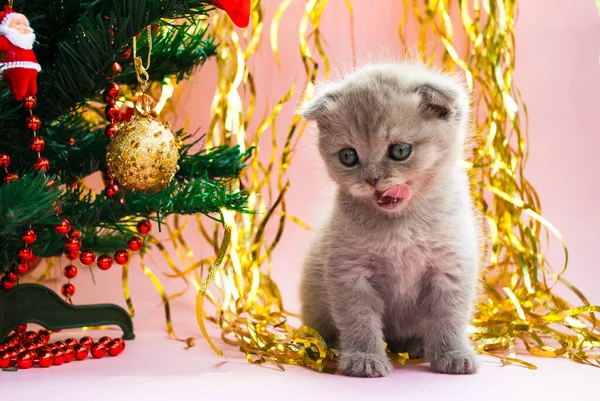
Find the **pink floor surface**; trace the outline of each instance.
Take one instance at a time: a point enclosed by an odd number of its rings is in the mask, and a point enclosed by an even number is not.
[[[203,340],[198,339],[196,346],[186,350],[184,343],[168,339],[158,316],[162,313],[161,306],[149,308],[135,318],[137,339],[127,342],[127,350],[117,358],[89,359],[46,369],[35,368],[13,372],[0,371],[0,400],[52,401],[57,400],[113,401],[128,400],[304,400],[356,400],[381,396],[405,400],[538,400],[575,399],[585,396],[598,397],[594,385],[600,373],[597,369],[566,360],[553,360],[523,356],[529,361],[539,366],[536,371],[514,366],[502,367],[496,359],[484,357],[480,373],[469,376],[450,376],[431,373],[425,365],[397,366],[388,377],[380,379],[362,379],[316,373],[307,369],[289,366],[282,372],[273,367],[250,365],[241,353],[231,348],[224,348],[224,357],[217,357]],[[177,307],[178,316],[184,315],[189,308],[189,318],[176,325],[179,336],[198,335],[194,320],[192,297]],[[52,336],[53,341],[90,334],[77,331],[66,331]],[[118,336],[120,331],[90,333],[95,339],[103,335]]]

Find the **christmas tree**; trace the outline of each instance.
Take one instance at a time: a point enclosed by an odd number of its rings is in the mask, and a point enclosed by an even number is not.
[[[237,180],[249,155],[236,147],[221,147],[197,151],[200,139],[181,131],[175,133],[155,115],[160,107],[160,88],[167,83],[180,81],[216,53],[217,44],[208,32],[207,16],[217,6],[226,10],[237,25],[248,24],[249,4],[223,1],[173,0],[17,0],[7,5],[0,17],[0,49],[4,79],[0,81],[0,258],[1,292],[15,291],[21,278],[38,258],[65,256],[72,261],[63,274],[70,279],[75,277],[78,265],[96,265],[101,269],[110,268],[113,263],[125,264],[131,252],[142,251],[147,247],[145,235],[170,215],[204,213],[219,220],[221,209],[244,211],[246,195],[237,189]],[[85,187],[81,179],[100,171],[106,188],[100,194]],[[70,301],[75,288],[70,282],[61,290]],[[154,110],[146,106],[152,97],[158,101]]]

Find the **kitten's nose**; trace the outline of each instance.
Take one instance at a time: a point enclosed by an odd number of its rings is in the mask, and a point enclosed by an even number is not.
[[[365,178],[365,181],[370,185],[374,187],[376,187],[376,185],[378,181],[379,177],[371,177],[369,178]]]

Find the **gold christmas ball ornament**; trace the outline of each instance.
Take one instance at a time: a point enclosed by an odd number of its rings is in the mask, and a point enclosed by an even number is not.
[[[145,191],[158,189],[170,183],[178,170],[179,150],[181,146],[181,139],[173,133],[169,125],[161,122],[147,115],[136,115],[128,122],[124,122],[119,125],[116,134],[112,137],[107,149],[106,157],[107,165],[112,175],[124,189]]]

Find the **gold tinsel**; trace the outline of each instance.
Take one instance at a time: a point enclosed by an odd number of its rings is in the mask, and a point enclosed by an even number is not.
[[[517,10],[517,0],[402,0],[404,5],[399,27],[400,41],[406,49],[413,46],[406,38],[406,27],[414,18],[418,28],[417,46],[423,61],[441,63],[446,70],[461,70],[474,94],[474,146],[470,161],[474,196],[488,223],[489,253],[482,274],[482,295],[478,303],[471,333],[477,351],[500,358],[503,364],[517,363],[530,368],[536,366],[517,357],[515,348],[518,341],[534,356],[570,358],[578,362],[599,366],[600,333],[596,326],[597,306],[591,306],[583,294],[563,278],[564,269],[554,273],[542,253],[542,239],[550,232],[563,243],[566,259],[567,249],[558,230],[541,215],[539,197],[522,173],[527,158],[525,125],[526,108],[513,82],[515,55],[514,27]],[[239,144],[243,150],[258,144],[261,137],[270,129],[272,148],[268,155],[255,153],[241,181],[252,190],[249,207],[261,212],[244,216],[223,211],[224,229],[198,216],[198,227],[206,241],[214,248],[216,256],[197,261],[181,233],[186,223],[176,216],[168,229],[175,251],[172,255],[161,243],[152,238],[171,270],[167,277],[184,280],[185,290],[168,297],[151,269],[144,264],[144,272],[153,280],[164,302],[169,334],[175,337],[170,318],[169,299],[182,295],[191,284],[198,290],[197,311],[203,335],[218,353],[220,349],[209,337],[204,326],[204,319],[220,326],[223,342],[240,347],[250,362],[300,365],[321,371],[333,371],[330,364],[336,358],[336,351],[327,348],[318,333],[307,327],[296,328],[287,322],[291,314],[284,309],[278,287],[270,277],[272,253],[282,236],[286,222],[307,226],[287,211],[285,194],[290,185],[284,179],[296,144],[305,128],[300,117],[295,116],[282,144],[276,129],[277,117],[283,107],[297,107],[289,102],[296,90],[293,85],[252,133],[248,133],[258,95],[248,63],[262,39],[264,24],[260,0],[254,0],[251,27],[245,30],[234,29],[227,16],[216,14],[208,21],[198,21],[199,25],[209,24],[219,43],[217,60],[219,80],[212,108],[213,119],[208,131],[208,145]],[[309,48],[314,48],[323,65],[325,76],[329,75],[329,65],[318,26],[328,0],[307,0],[300,23],[299,42],[306,75],[300,103],[311,96],[320,64]],[[278,30],[281,19],[292,0],[282,0],[270,27],[270,40],[273,51],[278,61]],[[552,290],[558,282],[581,298],[581,306],[573,307]],[[465,32],[466,49],[457,51],[454,36],[457,31]],[[278,225],[274,238],[269,240],[264,233],[269,222]],[[123,283],[131,314],[133,310],[127,287],[127,272],[124,268]],[[401,354],[391,356],[398,363],[418,363]],[[351,21],[353,14],[350,0],[346,0]],[[186,339],[189,348],[194,339]]]
[[[527,158],[526,141],[521,115],[525,107],[512,79],[515,59],[514,28],[517,9],[516,0],[459,0],[404,0],[405,13],[400,22],[400,40],[407,46],[404,29],[407,18],[415,18],[419,27],[418,46],[423,61],[432,63],[437,53],[427,45],[442,44],[441,64],[448,70],[461,69],[474,93],[476,145],[469,162],[472,169],[474,196],[488,223],[490,252],[482,277],[483,291],[472,326],[472,338],[478,351],[498,357],[506,364],[515,363],[531,368],[535,366],[516,357],[515,346],[518,339],[532,355],[551,357],[562,356],[599,367],[597,348],[600,344],[600,337],[594,314],[600,307],[591,306],[584,296],[558,273],[553,272],[541,251],[543,238],[549,231],[564,244],[558,230],[541,215],[538,195],[522,173]],[[271,128],[273,149],[267,162],[257,156],[252,159],[244,181],[254,190],[249,207],[269,212],[262,214],[230,216],[231,242],[230,252],[220,271],[215,263],[210,271],[215,276],[214,291],[202,289],[198,302],[208,301],[216,307],[216,313],[207,315],[200,309],[205,318],[221,327],[223,341],[240,347],[250,362],[303,365],[318,370],[327,370],[337,352],[326,347],[318,333],[307,327],[296,329],[289,324],[278,288],[270,277],[270,255],[280,239],[286,220],[304,224],[287,213],[285,194],[290,185],[283,178],[289,166],[294,143],[301,135],[304,128],[299,117],[295,116],[282,147],[278,141],[275,126],[277,114],[294,93],[294,86],[282,98],[252,136],[246,133],[253,111],[257,93],[248,62],[258,44],[263,27],[261,3],[253,1],[252,30],[244,30],[241,38],[228,20],[218,16],[211,21],[219,41],[219,83],[213,106],[214,119],[209,133],[212,144],[239,144],[244,148],[257,144],[262,134]],[[309,50],[310,39],[325,66],[325,75],[329,74],[329,63],[323,48],[318,23],[328,0],[308,0],[300,25],[300,49],[306,72],[303,96],[311,97],[319,65]],[[557,282],[563,284],[580,298],[583,306],[574,308],[552,291]],[[274,54],[278,57],[277,34],[280,19],[291,1],[283,0],[272,23],[270,38]],[[462,58],[456,48],[452,32],[460,28],[466,33],[467,47]],[[265,237],[265,227],[272,218],[278,219],[278,229],[272,242]],[[211,235],[200,219],[201,230],[207,241],[217,247],[218,229]],[[248,107],[244,111],[239,92],[248,93]],[[411,363],[404,355],[392,355],[398,363]],[[456,18],[449,15],[451,3],[458,7]],[[267,208],[263,194],[273,197]],[[206,266],[215,261],[208,259],[201,264]]]

